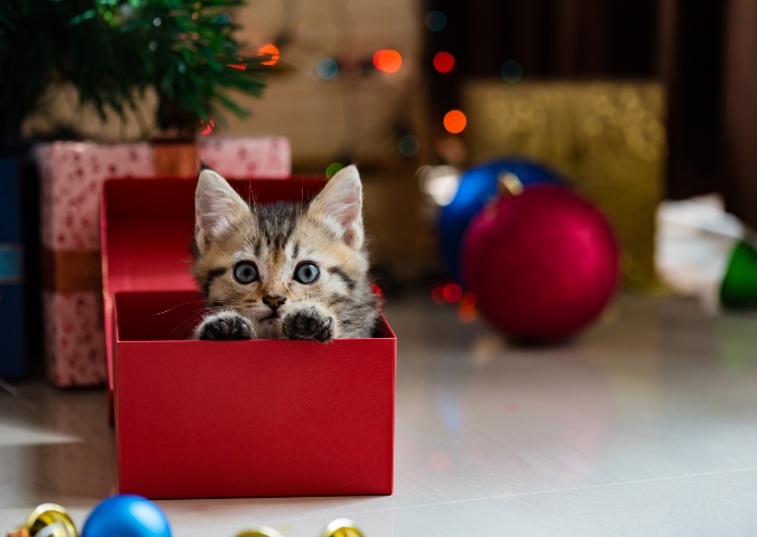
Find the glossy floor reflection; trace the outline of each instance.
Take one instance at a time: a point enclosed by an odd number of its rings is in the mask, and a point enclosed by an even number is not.
[[[757,535],[757,315],[705,316],[694,301],[676,299],[654,300],[623,296],[596,327],[570,347],[511,349],[482,323],[460,324],[453,307],[440,307],[420,298],[391,302],[387,313],[399,337],[399,356],[395,495],[386,497],[162,501],[177,537],[230,536],[246,527],[265,523],[278,529],[288,537],[315,537],[328,521],[341,516],[355,519],[369,537],[466,535],[726,535]],[[117,480],[113,435],[106,423],[104,394],[100,391],[62,392],[38,383],[20,384],[21,399],[0,393],[0,528],[18,524],[36,504],[51,500],[70,507],[79,523],[96,502],[113,491]]]

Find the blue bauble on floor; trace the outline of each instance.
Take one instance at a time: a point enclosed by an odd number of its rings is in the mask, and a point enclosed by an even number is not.
[[[84,525],[81,536],[86,537],[171,537],[171,532],[168,520],[165,515],[156,504],[145,498],[134,495],[117,495],[103,501],[91,512]]]

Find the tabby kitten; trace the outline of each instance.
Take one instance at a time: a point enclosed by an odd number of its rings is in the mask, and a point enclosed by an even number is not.
[[[205,297],[209,312],[195,330],[195,338],[209,340],[270,339],[295,339],[328,342],[335,338],[370,337],[378,316],[378,301],[368,277],[369,262],[363,249],[362,188],[357,168],[349,166],[334,175],[319,194],[309,204],[279,203],[269,205],[247,204],[217,172],[207,168],[200,171],[195,197],[196,218],[193,251],[195,259],[192,271]]]

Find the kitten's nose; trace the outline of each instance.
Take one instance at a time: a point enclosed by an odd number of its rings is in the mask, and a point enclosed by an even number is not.
[[[286,302],[286,297],[281,294],[277,295],[267,295],[262,298],[263,302],[274,310],[275,310]]]

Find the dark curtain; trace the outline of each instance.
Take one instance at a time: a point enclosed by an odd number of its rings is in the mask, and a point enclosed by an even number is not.
[[[439,113],[457,106],[458,85],[468,77],[498,77],[502,63],[513,59],[522,66],[526,79],[635,78],[662,78],[668,89],[668,131],[669,135],[668,196],[677,199],[718,191],[725,199],[727,209],[757,229],[757,0],[469,0],[434,0],[427,3],[428,10],[437,9],[447,14],[449,24],[442,32],[427,32],[427,66],[437,50],[453,52],[457,62],[455,71],[448,76],[429,71],[434,103]]]
[[[757,2],[753,0],[730,0],[702,2],[692,2],[685,0],[663,0],[661,22],[661,71],[669,92],[669,195],[673,198],[683,198],[715,191],[723,194],[727,209],[753,228],[757,228]]]

